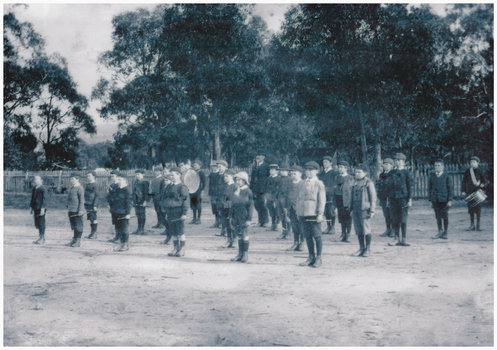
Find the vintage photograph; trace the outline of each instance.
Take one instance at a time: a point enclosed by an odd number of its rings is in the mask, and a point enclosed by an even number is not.
[[[494,3],[135,3],[4,3],[3,116],[3,343],[4,347],[429,347],[494,347],[494,74]]]

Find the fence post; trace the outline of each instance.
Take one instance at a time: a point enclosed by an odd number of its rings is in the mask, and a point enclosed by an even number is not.
[[[57,189],[57,193],[61,193],[62,185],[62,170],[60,170],[59,173],[59,179]]]

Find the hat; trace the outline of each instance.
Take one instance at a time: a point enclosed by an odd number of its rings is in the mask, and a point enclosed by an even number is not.
[[[228,163],[224,160],[219,160],[218,162],[217,160],[217,165],[222,165],[226,167],[228,166]]]
[[[249,182],[249,177],[247,173],[242,171],[242,172],[237,173],[235,176],[235,178],[239,178],[244,180],[248,186]]]
[[[202,166],[202,162],[201,161],[197,159],[197,160],[194,161],[194,165],[195,163],[198,164],[199,164],[200,168]]]
[[[330,161],[328,162],[333,162],[333,158],[329,156],[325,156],[324,158],[323,156],[323,161],[326,160]]]
[[[257,156],[264,156],[264,157],[266,156],[266,152],[262,150],[258,150],[255,154]]]
[[[96,176],[96,172],[94,171],[89,171],[88,170],[87,175],[90,174],[92,174],[95,178]]]
[[[389,164],[393,165],[393,160],[390,158],[386,158],[383,160],[383,164]]]
[[[339,166],[341,165],[347,167],[349,167],[349,163],[343,160],[339,160],[337,165]]]
[[[440,163],[444,164],[444,160],[439,158],[440,159],[435,159],[433,163]]]
[[[213,161],[215,160],[211,161],[210,166],[213,167],[217,167],[217,161]]]
[[[79,180],[80,177],[81,176],[77,173],[71,173],[70,177],[73,178],[71,177],[78,178]]]
[[[404,161],[406,160],[406,156],[402,153],[396,153],[396,155],[395,155],[394,159],[399,160],[404,160]]]
[[[303,171],[302,167],[298,166],[299,165],[295,165],[290,168],[290,172],[294,171],[298,171],[298,172],[302,173]]]
[[[278,170],[283,171],[289,171],[289,164],[287,163],[281,163],[280,169]]]
[[[140,174],[144,174],[144,170],[142,169],[137,169],[136,171],[135,169],[135,174],[140,173]]]
[[[235,172],[233,170],[229,169],[230,170],[226,170],[224,173],[224,175],[229,175],[234,176],[235,174]]]
[[[174,167],[170,169],[170,172],[176,172],[180,174],[182,173],[180,168],[178,167]]]
[[[307,170],[319,170],[320,167],[318,163],[313,161],[309,161],[311,162],[307,162],[304,167]]]
[[[268,166],[271,168],[279,169],[279,165],[275,163],[271,164]]]
[[[357,165],[355,168],[355,170],[361,170],[366,173],[368,172],[368,168],[367,165],[362,163],[362,164]]]
[[[479,164],[480,163],[480,159],[476,156],[472,156],[470,159],[470,161],[472,160],[476,160]]]
[[[160,166],[156,166],[154,169],[154,171],[163,171],[164,170],[162,166],[158,165]]]

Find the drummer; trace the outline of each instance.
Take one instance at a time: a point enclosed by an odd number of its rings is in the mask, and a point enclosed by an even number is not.
[[[474,156],[470,158],[470,167],[464,174],[462,182],[462,192],[463,196],[468,196],[474,194],[479,190],[485,187],[487,183],[486,179],[482,171],[478,168],[480,161],[479,157]],[[481,209],[481,202],[475,201],[477,202],[468,202],[468,211],[470,215],[470,227],[466,230],[471,231],[476,229],[476,231],[481,231],[480,223]],[[475,228],[474,216],[476,215],[476,226]]]
[[[202,200],[201,195],[203,190],[205,186],[205,173],[201,170],[202,162],[199,160],[195,160],[193,164],[193,170],[197,172],[198,178],[197,176],[198,182],[198,189],[194,193],[190,193],[190,208],[193,213],[193,218],[190,224],[201,224],[201,210]]]

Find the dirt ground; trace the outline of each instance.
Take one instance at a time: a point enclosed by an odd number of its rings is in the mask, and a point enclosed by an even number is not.
[[[238,250],[222,248],[224,238],[214,236],[218,230],[208,228],[214,221],[206,202],[201,225],[186,225],[187,244],[185,258],[167,257],[172,247],[158,244],[164,239],[159,230],[149,228],[156,223],[153,209],[148,207],[147,236],[130,236],[130,252],[114,252],[115,245],[106,241],[113,236],[109,213],[105,209],[99,212],[98,240],[83,240],[80,249],[63,246],[72,238],[66,212],[61,209],[49,210],[45,245],[33,245],[37,233],[28,210],[4,206],[4,346],[494,346],[493,320],[494,268],[493,207],[483,207],[482,232],[468,232],[469,216],[464,203],[458,202],[451,208],[449,241],[432,240],[435,230],[434,214],[427,201],[416,201],[409,212],[408,237],[411,247],[391,247],[386,244],[392,239],[378,237],[384,230],[383,216],[379,213],[373,220],[372,256],[368,258],[351,257],[358,247],[354,233],[350,244],[336,242],[340,234],[324,235],[323,267],[315,268],[297,266],[306,258],[306,252],[286,252],[293,242],[276,238],[280,234],[253,227],[250,242],[249,263],[229,262]],[[89,223],[85,222],[85,237],[89,232]],[[131,221],[131,230],[136,229],[136,219]]]

